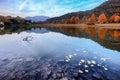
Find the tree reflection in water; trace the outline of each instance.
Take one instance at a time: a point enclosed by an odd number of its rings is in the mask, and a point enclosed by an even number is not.
[[[49,29],[57,32],[61,32],[67,35],[71,36],[82,37],[89,38],[97,42],[103,46],[107,48],[108,48],[120,51],[120,46],[119,48],[120,44],[120,29],[113,29],[107,28],[103,28],[89,27],[77,28],[73,27],[75,28],[67,27],[61,27],[57,28],[59,27],[53,28],[55,27],[50,27]]]

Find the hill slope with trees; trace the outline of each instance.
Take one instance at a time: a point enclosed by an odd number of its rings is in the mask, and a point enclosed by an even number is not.
[[[75,12],[66,14],[62,16],[58,17],[51,18],[46,21],[48,23],[55,23],[60,21],[63,20],[69,19],[73,17],[74,16],[76,16],[80,19],[84,18],[82,17],[86,18],[87,17],[88,18],[89,17],[94,13],[96,17],[100,17],[98,16],[104,12],[104,14],[105,14],[107,18],[109,18],[113,15],[115,15],[117,14],[115,13],[119,13],[116,15],[118,15],[120,15],[120,0],[109,0],[105,2],[99,6],[94,9],[86,11]]]

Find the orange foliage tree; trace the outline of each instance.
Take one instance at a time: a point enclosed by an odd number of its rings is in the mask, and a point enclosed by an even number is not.
[[[109,19],[110,24],[111,23],[114,23],[115,18],[116,14],[113,14]]]
[[[61,21],[63,22],[61,23],[65,24],[69,24],[69,19],[66,19]]]
[[[112,23],[119,23],[120,22],[120,18],[119,13],[117,13],[113,14],[109,19],[109,22]]]
[[[117,23],[119,23],[120,21],[120,16],[115,16],[115,17],[114,21]]]
[[[72,16],[70,20],[70,22],[71,24],[75,24],[75,16]]]
[[[74,17],[76,16],[72,16],[71,18],[67,20],[68,23],[73,24],[79,23],[79,17],[78,16]]]
[[[104,13],[104,12],[100,14],[98,18],[98,22],[101,23],[107,23],[107,19]]]
[[[85,16],[83,16],[82,21],[82,23],[87,23],[87,17]]]
[[[89,19],[89,23],[91,24],[95,24],[96,23],[96,19],[95,14],[92,14],[90,18]]]
[[[80,19],[79,18],[77,15],[75,18],[75,23],[78,24]]]

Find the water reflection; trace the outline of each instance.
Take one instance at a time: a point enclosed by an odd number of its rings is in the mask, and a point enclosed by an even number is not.
[[[53,27],[49,28],[54,31],[61,32],[68,35],[72,36],[81,37],[89,38],[97,42],[103,46],[107,48],[108,48],[120,51],[120,46],[119,48],[120,44],[120,30],[118,29],[114,29],[100,28],[91,27],[81,28],[51,28]]]
[[[0,79],[3,80],[55,80],[105,80],[118,80],[120,77],[120,60],[119,62],[120,56],[120,51],[119,53],[120,48],[115,47],[118,45],[120,36],[118,36],[119,32],[119,30],[106,29],[100,28],[101,29],[96,28],[92,28],[90,27],[88,28],[34,28],[24,31],[24,29],[17,29],[11,30],[7,29],[5,30],[4,35],[0,35]],[[115,44],[116,42],[116,45],[111,45],[114,43]],[[8,33],[12,33],[13,34],[8,34]],[[108,49],[110,48],[114,48],[112,49]]]

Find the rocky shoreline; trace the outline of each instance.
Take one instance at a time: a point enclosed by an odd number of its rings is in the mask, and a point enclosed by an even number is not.
[[[5,59],[1,60],[0,65],[0,80],[118,80],[120,77],[119,73],[120,71],[116,72],[116,71],[107,70],[103,70],[102,68],[97,66],[97,64],[96,64],[93,66],[89,66],[85,72],[85,69],[82,64],[81,66],[77,64],[78,62],[74,60],[69,61],[71,62],[66,62],[65,59],[56,59],[52,57],[48,56],[43,56],[45,57],[33,58],[27,58],[29,59],[22,58],[24,59],[20,58],[12,59],[13,60]],[[87,71],[88,70],[90,71]]]

